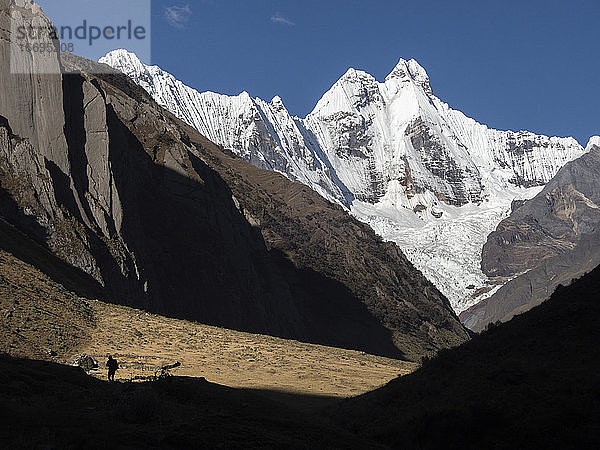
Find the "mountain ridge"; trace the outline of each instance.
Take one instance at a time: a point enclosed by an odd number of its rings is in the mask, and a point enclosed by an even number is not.
[[[512,200],[532,198],[563,164],[586,151],[574,139],[538,136],[528,132],[497,131],[468,118],[435,97],[426,71],[417,61],[400,59],[382,84],[364,70],[348,69],[322,97],[305,119],[291,116],[277,95],[269,103],[245,93],[233,97],[209,92],[201,93],[185,85],[156,66],[145,66],[131,53],[118,49],[100,60],[124,72],[144,88],[161,104],[214,141],[257,166],[285,174],[288,178],[306,184],[329,200],[342,205],[356,217],[372,226],[379,235],[398,244],[411,260],[450,300],[455,311],[461,312],[497,288],[480,269],[480,254],[488,234],[509,214]]]
[[[369,228],[304,185],[273,172],[260,169],[216,145],[156,103],[145,90],[123,74],[87,60],[68,54],[45,53],[39,56],[23,55],[20,61],[27,72],[14,75],[5,63],[0,68],[0,155],[0,205],[4,218],[64,261],[91,276],[103,289],[108,300],[169,316],[196,320],[208,324],[413,359],[468,339],[468,335],[442,294],[412,266],[395,244],[385,243]],[[32,2],[24,2],[30,10],[0,13],[0,56],[10,54],[11,30],[34,19],[51,29],[52,25]],[[41,65],[55,69],[53,76],[36,70]]]
[[[595,144],[596,140],[591,140],[586,154],[566,164],[535,198],[516,206],[509,217],[503,220],[489,236],[482,253],[482,269],[491,276],[503,277],[510,280],[493,295],[461,313],[461,319],[468,327],[476,331],[482,330],[491,322],[508,320],[516,314],[521,313],[546,300],[559,284],[566,284],[595,268],[600,262],[600,249],[598,245],[600,234],[600,194],[597,186],[600,179],[600,146]]]

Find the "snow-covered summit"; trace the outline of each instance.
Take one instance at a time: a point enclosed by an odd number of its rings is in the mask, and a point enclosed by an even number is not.
[[[586,151],[589,151],[594,146],[600,147],[600,136],[594,136],[590,138],[588,143],[586,147]]]
[[[394,80],[405,80],[403,81],[411,80],[420,86],[429,95],[433,95],[428,75],[426,71],[416,60],[412,59],[408,60],[400,59],[398,63],[385,79],[386,84]]]
[[[383,237],[397,242],[414,264],[447,295],[458,313],[477,301],[471,293],[485,291],[487,281],[480,269],[480,253],[487,236],[509,213],[513,199],[533,197],[565,163],[582,155],[585,150],[574,139],[541,136],[528,132],[497,131],[478,123],[435,97],[426,71],[417,61],[401,59],[382,83],[362,70],[348,69],[321,98],[311,113],[304,119],[291,116],[279,96],[267,102],[244,93],[234,96],[195,91],[158,67],[143,65],[135,55],[118,49],[100,60],[125,73],[144,88],[161,104],[216,143],[230,149],[257,166],[282,173],[294,180],[307,184],[328,199],[344,206],[360,219],[370,224]]]
[[[145,66],[136,54],[123,49],[118,49],[109,53],[98,61],[119,70],[129,76],[133,75],[138,76],[141,74],[153,72],[160,73],[160,68],[156,66]]]
[[[269,103],[257,98],[253,98],[245,91],[236,96],[230,96],[209,92],[198,92],[156,66],[146,66],[141,63],[135,54],[122,50],[116,50],[101,58],[99,62],[107,64],[123,72],[148,91],[157,102],[194,127],[212,141],[233,151],[259,167],[280,172],[292,179],[308,185],[327,198],[342,205],[350,206],[347,198],[350,194],[337,185],[328,174],[330,169],[312,147],[305,144],[305,131],[301,123],[290,115],[279,96],[275,96]]]

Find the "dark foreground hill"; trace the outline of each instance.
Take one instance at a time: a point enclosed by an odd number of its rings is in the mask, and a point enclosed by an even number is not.
[[[379,445],[395,448],[597,448],[599,443],[600,397],[599,307],[600,268],[558,292],[548,302],[479,336],[458,348],[443,352],[417,372],[394,381],[381,389],[341,403],[333,398],[244,389],[232,389],[187,377],[140,384],[122,383],[109,384],[90,377],[77,368],[4,356],[0,356],[0,448],[101,448],[114,447],[175,448],[208,447],[245,448],[375,448]],[[82,350],[99,323],[98,309],[78,298],[16,258],[4,253],[0,258],[3,325],[9,325],[8,329],[0,328],[1,341],[10,353],[58,359]],[[36,353],[47,345],[58,352],[58,356]],[[202,335],[203,351],[208,353],[206,335]],[[124,332],[120,339],[125,343],[132,337]],[[185,367],[192,363],[191,354],[185,356]],[[62,275],[68,279],[78,278],[68,271]],[[30,249],[30,253],[43,260],[43,256]],[[177,342],[191,343],[189,336]],[[133,321],[138,328],[144,321]],[[35,297],[46,300],[36,304]]]
[[[224,327],[416,360],[422,356],[463,342],[469,337],[443,295],[417,271],[395,245],[382,242],[371,229],[306,187],[275,173],[261,170],[219,148],[156,104],[145,91],[121,73],[89,74],[99,65],[73,56],[52,54],[20,55],[11,45],[11,31],[32,21],[51,30],[52,25],[36,4],[26,0],[21,8],[10,8],[10,0],[0,0],[0,216],[48,249],[61,260],[87,274],[101,288],[103,297],[112,301],[166,315]],[[24,74],[11,73],[9,62],[11,54]]]
[[[293,406],[304,399],[291,396],[284,402],[274,399],[267,393],[229,388],[205,382],[199,379],[174,377],[162,381],[142,383],[107,383],[88,376],[80,369],[47,362],[33,361],[0,356],[0,422],[0,448],[11,448],[216,448],[378,448],[375,444],[365,441],[344,431],[319,424],[323,417],[304,413]]]
[[[510,322],[496,326],[458,348],[443,352],[415,373],[391,382],[383,388],[348,401],[332,412],[342,424],[358,434],[398,448],[597,448],[600,444],[600,329],[600,267],[567,287],[559,289],[548,301],[528,312],[514,318]]]

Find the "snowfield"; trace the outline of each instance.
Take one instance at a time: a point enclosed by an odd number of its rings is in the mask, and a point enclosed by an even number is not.
[[[374,205],[356,201],[352,206],[351,213],[360,220],[367,223],[384,239],[397,243],[412,263],[450,300],[455,311],[459,313],[491,295],[501,286],[490,286],[488,278],[481,271],[481,252],[488,236],[496,227],[498,223],[510,214],[512,200],[517,199],[528,199],[536,195],[543,188],[538,187],[527,189],[513,189],[501,197],[495,197],[493,201],[485,201],[481,205],[469,204],[461,207],[439,204],[435,210],[443,216],[437,220],[430,215],[415,213],[410,209],[398,208],[386,200]],[[487,292],[474,296],[477,291],[484,287],[488,288]]]

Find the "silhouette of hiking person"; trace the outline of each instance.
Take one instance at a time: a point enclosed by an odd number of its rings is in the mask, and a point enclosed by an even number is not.
[[[111,356],[113,355],[109,355],[108,358],[106,365],[108,369],[108,380],[110,381],[114,381],[114,377],[117,369],[119,368],[117,360],[116,360]]]

